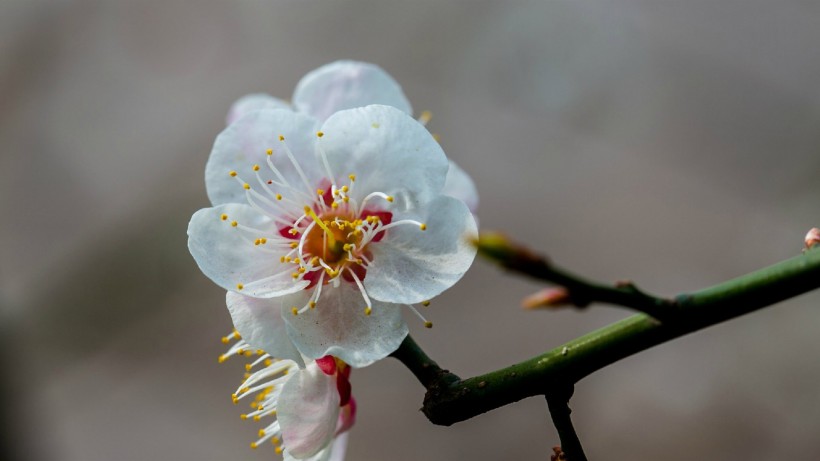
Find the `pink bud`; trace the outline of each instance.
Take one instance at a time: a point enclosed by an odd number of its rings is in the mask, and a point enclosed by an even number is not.
[[[522,306],[529,309],[542,308],[550,308],[566,306],[572,304],[570,293],[565,287],[551,287],[539,291],[527,297],[522,300]]]
[[[808,232],[805,237],[805,245],[807,249],[810,249],[816,245],[820,243],[820,229],[815,227]]]

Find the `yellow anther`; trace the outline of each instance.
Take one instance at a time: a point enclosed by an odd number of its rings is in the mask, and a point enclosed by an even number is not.
[[[218,363],[222,363],[226,361],[228,358],[227,356],[223,354],[218,357]]]
[[[256,239],[254,242],[254,243],[256,246],[260,245],[261,241],[260,239]]]
[[[348,203],[349,201],[349,197],[345,196],[344,198],[343,196],[343,202]]]
[[[229,172],[229,174],[231,177],[235,177],[237,176],[237,172],[232,170],[232,171]]]
[[[253,420],[259,422],[261,418],[260,415],[254,415],[253,418]]]
[[[245,387],[241,389],[240,389],[239,393],[242,394],[246,393],[250,390],[249,387]]]
[[[299,273],[302,274],[306,272],[306,268],[304,267],[300,267],[298,270]]]
[[[370,307],[366,307],[364,311],[364,313],[366,316],[370,316],[372,312],[372,309]]]
[[[272,443],[276,445],[279,445],[281,441],[279,437],[276,436],[272,438]]]
[[[226,336],[221,338],[221,342],[224,344],[228,344],[230,342],[230,338],[229,338]]]
[[[303,208],[304,213],[309,215],[310,211],[311,211],[311,207],[307,205],[306,204]]]
[[[347,177],[353,182],[355,182],[356,179],[356,175],[355,174],[351,174]]]
[[[293,274],[292,272],[292,278],[294,279],[298,279],[300,274],[298,272],[294,272]]]
[[[231,224],[232,227],[236,227],[238,226],[238,222],[236,221],[232,221]]]
[[[273,150],[271,149],[267,149],[266,152],[267,155],[271,156],[273,154]]]
[[[251,375],[251,374],[247,372],[243,374],[243,379],[248,379]]]
[[[340,194],[340,190],[336,189],[337,190],[334,190],[332,194],[335,196],[338,196]]]
[[[432,113],[428,110],[424,110],[421,114],[418,120],[419,120],[420,123],[424,124],[428,123],[431,119],[432,117]]]
[[[293,262],[297,264],[299,264],[301,261],[299,257],[297,257],[293,259]]]
[[[316,302],[312,301],[310,301],[309,304],[309,306],[311,309],[316,307]]]
[[[241,414],[240,417],[242,420],[246,420],[248,417],[248,415],[246,414]]]
[[[353,245],[351,244],[344,244],[343,246],[343,250],[346,251],[351,251],[351,250],[353,247]]]
[[[339,205],[338,202],[333,202],[331,205],[331,206],[333,209],[337,209]]]
[[[286,138],[282,135],[279,135],[279,139],[280,141],[284,141],[285,139]]]
[[[267,239],[263,237],[264,238],[260,238],[260,242],[263,244],[266,244],[267,243]]]
[[[285,256],[285,262],[291,262],[292,260],[292,258],[288,256]]]
[[[432,133],[432,135],[433,139],[437,142],[440,142],[441,137],[440,135],[436,133]]]
[[[280,258],[280,262],[283,263],[285,263],[286,259],[286,257],[285,256],[281,256]]]
[[[394,201],[394,197],[392,196],[387,196],[386,199],[387,201],[392,203]]]
[[[258,446],[259,445],[255,442],[251,442],[250,445],[250,446],[252,449],[256,449]],[[254,418],[255,420],[255,417]]]
[[[426,307],[430,305],[432,303],[428,300],[425,300],[421,302],[422,305]]]
[[[294,306],[295,307],[292,307],[291,311],[294,316],[298,315],[298,308]]]
[[[256,165],[252,165],[254,166],[252,167],[253,171],[258,171],[260,170],[260,166],[258,164],[254,164]]]
[[[248,350],[249,351],[243,351],[242,355],[246,357],[249,357],[253,355],[253,352]]]
[[[250,371],[252,369],[252,365],[250,364],[245,364],[245,369],[246,371]]]
[[[265,430],[264,429],[260,429],[258,433],[259,438],[260,437],[264,437],[266,434]]]
[[[280,194],[276,194],[276,199],[278,200],[282,200],[282,195]]]
[[[294,249],[298,247],[298,242],[294,242],[290,243],[290,248]]]
[[[265,359],[264,361],[264,365],[267,367],[271,365],[272,365],[273,361],[272,359]]]
[[[238,283],[236,286],[238,290],[243,290],[244,286],[242,283]]]
[[[226,214],[222,214],[220,217],[220,218],[222,221],[226,221],[228,219],[228,215]]]
[[[275,452],[278,454],[282,454],[283,450],[281,446],[276,446],[275,448]]]
[[[242,185],[245,190],[249,190],[250,189],[250,185],[248,183],[246,183]]]
[[[425,231],[427,229],[427,225],[423,223],[419,226],[420,230]]]
[[[297,229],[293,228],[288,231],[291,235],[295,235],[299,233],[299,231]]]
[[[313,266],[315,266],[319,264],[319,258],[316,256],[315,256],[308,262]]]
[[[320,138],[324,136],[324,133],[321,131],[319,131],[316,133],[317,137],[321,137]]]
[[[317,189],[316,191],[317,195],[321,196],[326,192],[322,189]]]
[[[349,191],[349,187],[347,185],[343,185],[345,186],[342,186],[341,191],[346,193],[347,192]]]
[[[428,329],[433,327],[433,323],[429,321],[425,321],[424,325],[426,329],[427,327]]]

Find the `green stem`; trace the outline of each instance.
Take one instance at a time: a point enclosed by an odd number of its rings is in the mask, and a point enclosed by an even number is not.
[[[544,394],[544,390],[562,384],[571,384],[596,371],[633,354],[681,336],[799,295],[820,287],[820,249],[812,249],[801,255],[746,275],[694,293],[677,296],[676,301],[678,312],[673,321],[663,323],[645,314],[637,314],[576,339],[528,360],[476,377],[460,380],[448,373],[444,374],[446,380],[422,382],[428,390],[422,410],[431,422],[442,425],[451,425],[527,397]],[[395,355],[418,376],[418,372],[413,369],[425,361],[408,359],[421,351],[413,342],[416,352],[402,345]]]

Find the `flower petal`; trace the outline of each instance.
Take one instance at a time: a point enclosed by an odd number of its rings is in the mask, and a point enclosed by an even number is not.
[[[291,108],[289,104],[282,100],[263,93],[254,93],[243,96],[233,103],[226,118],[226,124],[228,125],[232,123],[248,113],[260,110],[285,109],[290,111]]]
[[[190,251],[203,273],[223,288],[232,291],[237,291],[242,283],[242,293],[249,296],[267,298],[279,296],[302,290],[309,282],[305,281],[294,282],[289,271],[278,262],[280,255],[275,252],[276,231],[270,220],[249,206],[240,204],[228,204],[198,210],[191,219],[188,229],[188,246]],[[259,230],[269,229],[268,245],[255,246],[251,238],[245,231],[231,225],[232,220]],[[223,220],[221,215],[227,215],[227,219]],[[289,249],[281,251],[283,256]]]
[[[291,314],[292,306],[300,307],[306,305],[310,293],[305,291],[282,298],[283,317],[288,327],[288,332],[292,340],[301,353],[310,358],[316,359],[328,355],[333,355],[355,367],[363,367],[383,358],[397,349],[408,332],[407,326],[402,318],[400,306],[374,301],[371,316],[364,315],[365,303],[361,293],[355,285],[342,280],[338,288],[327,285],[323,287],[322,294],[315,307],[297,315]]]
[[[345,457],[348,438],[348,434],[344,433],[334,439],[331,445],[323,449],[314,455],[308,458],[299,459],[295,458],[287,451],[284,452],[284,461],[343,461]]]
[[[217,136],[205,170],[206,187],[209,198],[214,205],[229,203],[246,203],[245,190],[229,172],[234,171],[254,188],[259,186],[252,165],[260,165],[263,179],[277,179],[266,165],[268,149],[273,149],[273,163],[290,183],[304,192],[309,192],[301,182],[294,167],[284,152],[285,146],[290,149],[308,177],[316,182],[321,178],[320,162],[317,156],[315,146],[318,123],[314,118],[287,110],[261,110],[246,114],[225,129]],[[279,135],[284,136],[285,142],[280,141]]]
[[[457,282],[469,268],[475,257],[476,249],[470,240],[477,237],[477,228],[474,218],[463,201],[442,195],[413,214],[394,215],[394,222],[401,219],[413,219],[427,224],[427,230],[421,231],[418,227],[410,225],[397,226],[389,230],[383,240],[368,247],[372,252],[372,263],[368,267],[364,285],[371,297],[380,301],[404,304],[416,303],[433,298]]]
[[[243,339],[254,349],[261,349],[276,358],[294,360],[301,368],[305,366],[301,355],[288,337],[285,324],[279,307],[280,303],[274,300],[254,298],[228,291],[226,297],[226,303],[235,327]]]
[[[392,106],[408,114],[413,113],[410,104],[396,81],[377,65],[355,61],[343,60],[331,63],[314,70],[303,77],[297,85],[293,98],[294,105],[298,111],[303,112],[323,121],[337,111],[374,104],[380,104]]]
[[[276,411],[281,428],[284,445],[293,457],[301,459],[315,455],[332,443],[340,409],[335,377],[324,374],[314,363],[309,363],[306,368],[295,373],[283,386]]]
[[[458,199],[464,202],[472,213],[477,212],[479,200],[477,188],[469,175],[454,162],[450,161],[445,183],[441,193]]]
[[[376,105],[337,112],[321,127],[324,134],[317,146],[325,152],[333,173],[347,182],[347,174],[354,173],[357,177],[350,196],[359,202],[369,193],[378,191],[395,197],[396,201],[390,210],[412,208],[431,199],[439,194],[444,185],[449,163],[440,146],[423,126],[411,117],[393,107]]]

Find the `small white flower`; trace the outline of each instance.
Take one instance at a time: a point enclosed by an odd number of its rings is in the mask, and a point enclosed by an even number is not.
[[[260,350],[257,358],[246,366],[247,373],[244,381],[232,396],[235,403],[252,397],[250,404],[252,411],[242,415],[242,419],[265,422],[265,427],[259,430],[258,439],[250,444],[252,448],[257,448],[268,442],[272,443],[277,453],[283,454],[285,460],[340,461],[344,458],[348,430],[354,424],[356,410],[355,401],[351,396],[349,380],[350,368],[343,362],[329,356],[315,361],[311,361],[302,369],[296,361],[276,359]],[[251,347],[244,339],[240,339],[220,358],[220,362],[233,355],[254,356]],[[239,333],[235,332],[222,340],[239,339]]]
[[[439,145],[421,124],[394,107],[375,105],[337,112],[320,126],[315,118],[285,110],[263,110],[249,113],[230,125],[217,139],[206,169],[206,186],[214,207],[197,211],[189,225],[189,249],[204,273],[219,285],[240,296],[229,295],[228,302],[235,325],[251,324],[250,344],[278,357],[300,361],[300,353],[312,359],[333,355],[355,367],[365,366],[394,352],[408,331],[400,312],[401,305],[419,303],[436,296],[459,280],[474,260],[475,249],[468,240],[477,233],[474,217],[463,201],[442,194],[449,165]],[[284,316],[287,334],[293,345],[283,337],[275,310]]]

